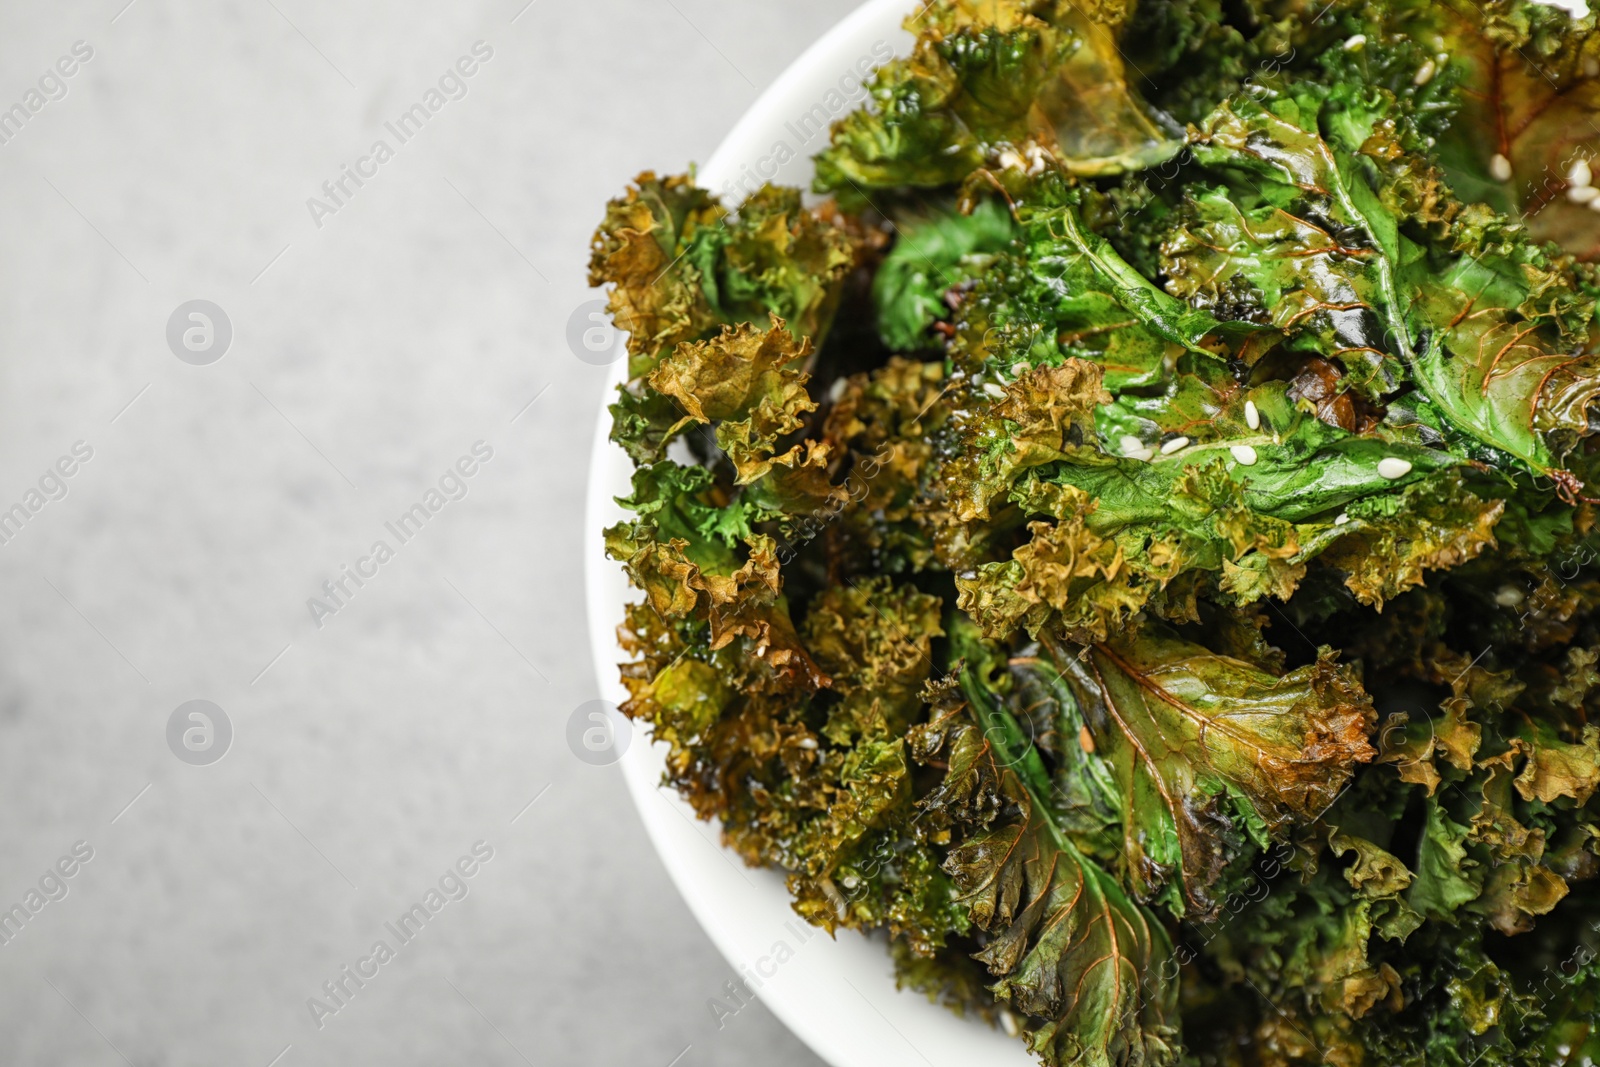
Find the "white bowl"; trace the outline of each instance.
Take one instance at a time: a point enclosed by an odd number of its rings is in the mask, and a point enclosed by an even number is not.
[[[795,916],[780,872],[750,868],[719,844],[719,828],[696,820],[690,808],[661,785],[664,746],[648,744],[639,730],[619,762],[643,823],[675,884],[717,947],[758,992],[765,1005],[822,1058],[836,1067],[1018,1067],[1035,1062],[1020,1042],[979,1021],[960,1018],[913,991],[897,991],[885,942],[843,930],[835,941]],[[697,176],[701,185],[721,194],[742,180],[768,179],[805,188],[812,175],[810,156],[826,141],[826,121],[860,104],[862,94],[852,79],[868,66],[880,66],[889,50],[905,55],[913,38],[899,27],[916,0],[870,0],[812,46],[759,97]],[[626,697],[616,666],[625,659],[614,636],[624,603],[635,598],[618,563],[605,559],[600,531],[626,515],[613,499],[630,491],[631,463],[623,451],[608,442],[610,416],[602,411],[593,448],[586,519],[587,545],[586,591],[592,650],[603,696],[618,703]],[[625,377],[626,360],[618,360],[606,392],[606,404]],[[777,165],[780,141],[794,156]],[[716,990],[707,990],[733,1009],[738,1004]]]

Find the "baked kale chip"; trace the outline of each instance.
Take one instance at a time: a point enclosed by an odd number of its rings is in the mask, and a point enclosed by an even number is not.
[[[629,342],[629,379],[614,402],[612,438],[636,463],[628,519],[605,534],[639,594],[621,631],[628,713],[667,746],[666,778],[747,862],[786,870],[797,913],[816,926],[884,932],[904,986],[1018,1033],[1045,1064],[1089,1067],[1536,1066],[1600,1063],[1600,207],[1600,37],[1594,19],[1521,0],[936,0],[908,21],[916,47],[877,71],[864,106],[835,123],[810,191],[770,187],[726,205],[685,177],[642,176],[606,210],[590,266]]]

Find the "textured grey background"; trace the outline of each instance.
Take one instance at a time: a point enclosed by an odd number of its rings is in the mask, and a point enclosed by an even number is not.
[[[95,54],[0,152],[0,510],[14,504],[79,439],[94,455],[0,553],[0,911],[22,902],[46,870],[81,839],[95,854],[0,952],[0,1062],[8,1065],[719,1064],[818,1062],[759,1005],[716,1027],[705,1003],[733,973],[693,922],[643,835],[615,767],[587,767],[565,745],[567,716],[596,691],[585,643],[580,564],[587,452],[605,373],[567,350],[566,319],[584,299],[587,240],[605,199],[637,171],[702,161],[762,87],[851,6],[851,0],[644,0],[439,3],[283,0],[8,3],[0,7],[0,110],[16,102],[79,39]],[[305,1004],[480,839],[495,853],[451,904],[319,1030]],[[305,204],[480,39],[495,50],[467,87],[319,229]],[[480,438],[495,458],[320,629],[305,602],[366,548]],[[174,708],[198,697],[225,708],[236,734],[225,759],[200,768],[175,759],[164,734]],[[210,367],[182,364],[165,343],[167,316],[193,298],[215,300],[234,325],[232,348]]]

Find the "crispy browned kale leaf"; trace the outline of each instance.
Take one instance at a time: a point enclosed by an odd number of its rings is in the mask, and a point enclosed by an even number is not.
[[[642,176],[606,210],[590,265],[629,341],[629,377],[612,406],[612,438],[636,464],[627,518],[605,537],[639,594],[623,627],[625,710],[666,745],[666,778],[747,862],[784,868],[800,916],[827,929],[885,930],[903,986],[1015,1030],[1047,1065],[1534,1067],[1600,1062],[1600,318],[1600,40],[1594,22],[1520,0],[1097,0],[935,0],[910,21],[915,50],[883,67],[817,158],[816,202],[776,186],[724,205],[688,177]]]

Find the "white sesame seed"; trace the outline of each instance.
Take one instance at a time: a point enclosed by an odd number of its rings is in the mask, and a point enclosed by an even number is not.
[[[1600,194],[1600,190],[1590,185],[1577,185],[1569,188],[1566,194],[1569,200],[1574,203],[1582,205],[1592,203]]]
[[[1367,43],[1367,37],[1363,34],[1355,34],[1348,38],[1343,45],[1344,50],[1349,51],[1353,51],[1362,47]]]
[[[1600,211],[1600,190],[1597,190],[1597,197],[1588,201],[1588,205],[1591,210]]]
[[[1497,605],[1504,607],[1515,607],[1521,604],[1525,598],[1523,591],[1512,585],[1504,585],[1497,591],[1494,598]]]
[[[1003,169],[1024,168],[1025,164],[1022,156],[1009,148],[1001,151],[998,157],[998,162]]]
[[[1125,435],[1120,438],[1119,443],[1121,454],[1124,458],[1134,459],[1143,462],[1148,462],[1153,458],[1154,454],[1153,450],[1145,445],[1140,439],[1132,435]]]
[[[1005,390],[1000,386],[992,382],[983,384],[982,391],[987,395],[997,399],[1005,396]]]
[[[1572,186],[1579,187],[1590,186],[1592,182],[1592,172],[1587,159],[1579,159],[1572,164],[1567,175],[1568,181]]]
[[[816,739],[812,737],[804,737],[798,743],[799,747],[809,750],[814,750],[818,748],[818,743]]]
[[[1030,370],[1029,364],[1019,361],[1011,366],[1010,371],[1013,377],[1020,377],[1025,374]]]
[[[1185,436],[1179,436],[1168,441],[1161,445],[1160,449],[1161,455],[1171,455],[1187,447],[1190,443],[1190,439]]]
[[[835,380],[830,387],[828,395],[830,402],[837,403],[843,395],[847,386],[847,379],[842,377]]]
[[[1252,400],[1246,400],[1244,408],[1245,421],[1248,427],[1252,430],[1259,430],[1261,423],[1261,419],[1258,408]]]
[[[1337,526],[1341,526],[1346,524],[1351,520],[1347,513],[1341,513],[1334,519],[1334,524]]]
[[[1378,464],[1378,472],[1384,479],[1395,480],[1403,477],[1411,471],[1413,467],[1412,462],[1396,457],[1384,457]]]
[[[1436,65],[1434,60],[1431,59],[1426,61],[1418,70],[1413,80],[1415,86],[1421,87],[1426,85],[1434,78],[1436,71]]]
[[[1502,153],[1496,153],[1491,157],[1489,169],[1491,176],[1498,182],[1506,182],[1510,180],[1513,174],[1512,166],[1509,160]]]
[[[1230,451],[1236,461],[1242,466],[1253,466],[1258,460],[1256,449],[1249,445],[1230,445]]]

